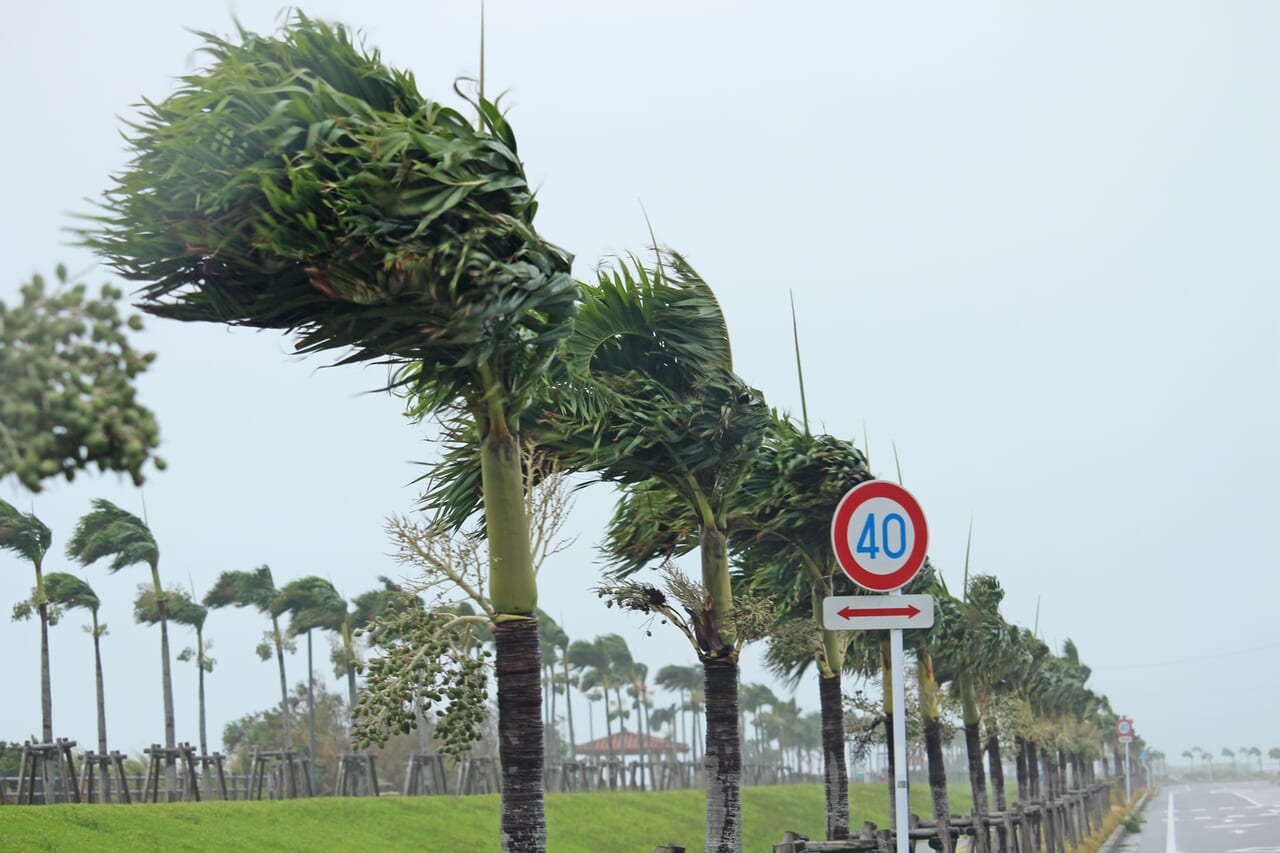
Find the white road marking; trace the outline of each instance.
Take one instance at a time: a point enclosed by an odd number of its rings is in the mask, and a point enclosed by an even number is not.
[[[1261,804],[1239,791],[1234,791],[1234,790],[1229,793],[1231,793],[1253,806],[1261,808],[1263,804]]]
[[[1174,820],[1174,799],[1173,792],[1169,791],[1167,810],[1166,853],[1176,853],[1175,833]]]

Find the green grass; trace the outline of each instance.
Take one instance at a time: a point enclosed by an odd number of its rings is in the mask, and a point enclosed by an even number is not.
[[[399,850],[498,851],[500,804],[498,795],[458,797],[327,798],[308,800],[150,805],[61,805],[46,807],[0,807],[0,851],[332,851]],[[704,793],[700,789],[664,792],[613,792],[546,795],[549,851],[593,853],[603,850],[649,853],[660,844],[684,844],[691,850],[701,849],[704,829]],[[742,789],[745,853],[768,853],[787,829],[822,839],[825,825],[821,785],[786,785]],[[887,825],[887,787],[878,785],[850,785],[851,818],[855,829],[865,820]],[[922,815],[929,815],[928,788],[912,786],[912,810]],[[969,810],[968,792],[953,788],[951,810],[960,814]]]

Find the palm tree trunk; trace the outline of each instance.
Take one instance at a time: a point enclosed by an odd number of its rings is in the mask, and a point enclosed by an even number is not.
[[[614,750],[614,743],[612,735],[609,691],[607,682],[602,685],[601,690],[605,714],[607,753],[608,758],[612,761],[615,757]]]
[[[94,652],[95,656],[95,679],[97,706],[98,752],[101,756],[107,754],[107,739],[103,669],[100,648],[100,633],[96,609],[92,612]]]
[[[923,732],[931,797],[932,813],[935,821],[946,821],[950,816],[946,773],[942,743],[942,726],[938,701],[938,686],[935,679],[931,654],[919,650],[917,671]]]
[[[540,677],[539,648],[536,619],[497,623],[494,627],[500,736],[500,761],[502,769],[502,851],[511,853],[546,850],[546,830],[543,800],[543,735],[540,703],[529,699],[538,695]]]
[[[563,656],[564,678],[566,702],[565,700],[569,739],[569,761],[576,761],[576,738],[573,717],[570,678],[570,669],[567,648]]]
[[[51,672],[48,629],[49,625],[48,612],[41,561],[37,559],[34,563],[36,578],[35,594],[40,625],[41,649],[41,700],[42,722],[42,741],[47,744],[53,744]]]
[[[348,622],[344,619],[341,626],[341,632],[347,664],[347,674],[349,709],[349,729],[350,721],[354,719],[354,712],[357,700],[356,665],[356,658],[352,636]]]
[[[884,711],[885,740],[887,751],[889,810],[889,826],[896,827],[896,819],[897,799],[895,794],[896,774],[894,740],[894,722],[893,679],[898,675],[893,671],[889,631],[881,631],[878,640],[881,663],[882,700]]]
[[[704,659],[704,667],[707,741],[705,759],[707,790],[706,817],[706,850],[710,853],[741,853],[741,805],[740,801],[741,751],[738,709],[738,665],[731,657]]]
[[[173,750],[176,746],[176,731],[172,682],[170,646],[167,625],[167,603],[160,581],[157,565],[151,564],[151,570],[161,631],[162,683],[164,714],[165,742],[166,749]],[[172,801],[176,794],[177,786],[176,762],[171,757],[166,760],[166,795],[168,800]]]
[[[1042,790],[1039,766],[1039,745],[1034,741],[1029,739],[1025,743],[1027,751],[1026,756],[1026,761],[1029,783],[1030,800],[1040,800]]]
[[[1027,741],[1021,736],[1017,736],[1015,740],[1016,746],[1016,771],[1019,802],[1025,805],[1031,800],[1027,754]]]
[[[208,755],[208,748],[206,721],[205,678],[205,659],[203,645],[202,630],[198,627],[196,628],[197,638],[198,692],[199,712],[199,731],[201,755]]]
[[[502,771],[502,850],[523,853],[540,853],[546,848],[546,827],[543,797],[544,737],[539,698],[541,667],[536,614],[537,592],[529,545],[529,531],[524,499],[524,480],[519,441],[503,421],[495,387],[490,399],[489,423],[483,432],[480,449],[484,509],[489,537],[490,601],[497,615],[494,631],[499,716],[498,730]]]
[[[982,821],[989,813],[981,742],[979,729],[980,717],[975,699],[971,679],[965,674],[960,674],[959,679],[969,777],[974,804],[975,820]],[[978,831],[974,837],[976,853],[987,853],[989,847],[985,830],[979,822]]]
[[[272,615],[272,634],[276,652],[281,693],[281,707],[284,745],[285,749],[292,749],[290,717],[290,711],[287,680],[283,650],[283,638],[280,630],[278,618]]]
[[[987,727],[987,737],[985,746],[996,811],[1004,811],[1007,807],[1007,800],[1005,792],[1002,759],[997,723],[993,717],[988,717],[986,721]]]
[[[837,669],[832,676],[819,679],[824,767],[824,783],[826,810],[826,832],[828,840],[840,840],[849,838],[849,813],[848,780],[845,752],[841,680],[841,673]]]

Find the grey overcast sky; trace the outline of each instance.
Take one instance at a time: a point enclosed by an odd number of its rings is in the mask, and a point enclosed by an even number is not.
[[[1280,4],[1257,2],[599,2],[489,0],[487,81],[504,99],[542,203],[538,229],[576,255],[575,273],[588,278],[601,257],[646,248],[645,207],[661,242],[683,251],[719,294],[729,321],[738,371],[777,407],[798,412],[787,295],[798,305],[810,415],[825,432],[869,443],[874,469],[892,475],[892,445],[931,525],[931,556],[958,590],[971,517],[974,571],[996,574],[1006,589],[1005,618],[1038,630],[1057,649],[1070,637],[1094,672],[1090,684],[1175,761],[1188,748],[1280,747],[1276,552],[1280,242]],[[219,571],[270,564],[278,582],[319,573],[350,597],[401,571],[389,558],[382,520],[415,505],[414,462],[433,454],[427,431],[402,419],[397,402],[372,393],[380,374],[294,358],[284,337],[149,320],[138,342],[160,354],[140,393],[158,414],[169,471],[150,477],[144,494],[166,581],[206,591]],[[126,162],[120,133],[139,98],[161,99],[201,61],[191,29],[272,31],[280,7],[254,1],[9,2],[0,36],[4,105],[5,227],[0,230],[0,299],[16,300],[20,282],[60,261],[95,285],[111,277],[64,232]],[[478,3],[323,1],[304,10],[360,28],[390,64],[413,70],[425,94],[455,105],[454,78],[478,71]],[[86,571],[104,601],[108,718],[112,747],[134,752],[163,737],[155,630],[132,624],[130,602],[146,569]],[[659,630],[652,639],[585,591],[598,575],[594,548],[613,496],[600,485],[581,493],[569,530],[579,542],[543,570],[541,603],[577,639],[618,630],[650,669],[694,656]],[[206,624],[218,665],[208,681],[213,742],[227,721],[272,703],[275,671],[252,654],[265,622],[256,613],[215,611]],[[95,743],[91,646],[75,616],[52,630],[56,735]],[[141,513],[143,495],[112,476],[89,475],[31,497],[6,481],[0,496],[43,517],[56,535],[48,570],[74,570],[62,555],[74,522],[99,495]],[[37,625],[0,620],[0,672],[10,694],[0,705],[0,739],[19,739],[39,731]],[[179,739],[196,741],[195,668],[175,662]],[[29,592],[32,572],[12,555],[0,555],[3,608]],[[743,680],[766,681],[758,651],[747,652]],[[290,681],[305,678],[305,657],[290,657]],[[805,682],[796,695],[814,710],[817,689]]]

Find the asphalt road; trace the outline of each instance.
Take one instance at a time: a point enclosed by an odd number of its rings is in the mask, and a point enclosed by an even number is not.
[[[1153,797],[1145,810],[1142,832],[1127,837],[1118,849],[1122,853],[1280,853],[1280,785],[1263,781],[1181,784],[1165,786]]]

